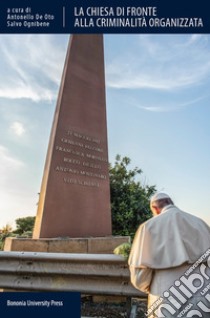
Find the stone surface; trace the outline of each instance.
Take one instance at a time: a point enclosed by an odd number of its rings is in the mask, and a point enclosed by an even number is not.
[[[76,238],[54,239],[38,239],[18,238],[10,237],[6,238],[4,247],[4,251],[23,251],[40,252],[63,253],[79,253],[102,254],[109,254],[113,253],[114,248],[123,243],[130,241],[130,237],[126,236],[123,237],[119,236],[114,237],[112,236],[110,237],[88,238]]]
[[[59,252],[66,253],[79,253],[87,253],[87,249],[88,243],[86,239],[63,239],[59,240],[49,240],[48,243],[48,252],[59,253]]]
[[[86,237],[90,236],[97,237],[111,235],[110,185],[109,187],[108,160],[107,135],[105,92],[104,59],[103,44],[103,35],[73,35],[70,40],[65,63],[51,134],[43,177],[33,238],[78,237]]]
[[[43,251],[47,252],[48,248],[48,242],[43,240],[22,239],[17,239],[12,237],[7,237],[9,238],[6,238],[4,246],[4,251],[30,251],[43,252]]]
[[[131,237],[115,236],[117,237],[110,236],[112,237],[100,238],[89,238],[88,241],[88,253],[96,253],[96,254],[100,253],[104,253],[104,254],[108,253],[112,253],[114,249],[118,246],[123,243],[129,242],[130,238]]]

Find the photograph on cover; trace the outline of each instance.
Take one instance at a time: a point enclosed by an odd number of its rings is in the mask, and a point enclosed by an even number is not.
[[[209,101],[208,83],[209,77],[209,35],[105,35],[104,39],[106,82],[106,98],[109,156],[109,161],[114,163],[116,154],[130,157],[133,166],[137,166],[143,170],[143,180],[145,184],[156,185],[158,191],[168,191],[182,208],[210,222],[208,217],[209,165],[209,127],[208,123]],[[1,35],[1,79],[0,83],[1,113],[1,205],[2,209],[1,228],[8,224],[14,227],[14,219],[36,214],[36,207],[51,128],[69,37],[65,35]]]
[[[87,35],[1,35],[0,59],[1,69],[0,79],[1,179],[1,200],[0,241],[2,250],[9,251],[97,254],[121,254],[124,258],[121,264],[129,264],[130,274],[126,276],[127,290],[124,295],[136,296],[149,294],[147,317],[161,317],[161,311],[171,317],[181,317],[195,309],[207,318],[207,298],[209,269],[206,260],[210,246],[210,223],[208,199],[210,184],[209,119],[210,35]],[[197,264],[190,272],[189,267],[200,259],[203,270],[203,277]],[[139,305],[139,316],[147,309]],[[195,285],[193,270],[200,284]],[[182,292],[188,287],[188,295]],[[159,285],[161,280],[168,283]],[[177,279],[177,285],[172,285]],[[78,284],[77,292],[81,290]]]

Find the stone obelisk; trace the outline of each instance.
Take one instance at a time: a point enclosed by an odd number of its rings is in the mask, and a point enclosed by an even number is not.
[[[111,235],[110,187],[109,185],[108,162],[107,135],[105,91],[104,57],[103,44],[103,35],[71,35],[64,67],[62,79],[53,122],[43,177],[33,238],[78,237],[95,237]]]

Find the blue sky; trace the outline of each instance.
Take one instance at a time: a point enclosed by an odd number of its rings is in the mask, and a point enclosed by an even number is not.
[[[112,163],[117,153],[131,157],[132,165],[143,169],[142,182],[156,185],[158,190],[168,192],[180,208],[204,219],[210,224],[209,192],[210,188],[210,127],[209,123],[210,113],[210,35],[105,35],[105,50],[107,110],[109,153],[109,159]],[[8,223],[13,225],[16,218],[36,214],[37,204],[50,130],[68,41],[67,35],[1,35],[0,58],[0,170],[1,174],[0,185],[1,212],[0,227]]]

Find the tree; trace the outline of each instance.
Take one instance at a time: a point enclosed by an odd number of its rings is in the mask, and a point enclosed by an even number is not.
[[[29,217],[19,218],[15,220],[16,224],[16,230],[13,231],[12,228],[9,224],[6,224],[0,231],[0,250],[3,250],[4,246],[5,239],[8,237],[21,236],[28,237],[32,237],[32,233],[35,221],[35,217],[27,216]]]
[[[137,177],[142,174],[142,170],[137,167],[129,171],[129,166],[131,161],[130,158],[126,157],[121,158],[121,156],[117,154],[116,159],[114,166],[110,164],[109,171],[110,179],[111,201],[112,219],[113,235],[130,235],[132,239],[139,225],[148,219],[152,216],[149,206],[149,200],[152,194],[156,193],[156,187],[154,186],[142,185],[140,181],[137,180]]]
[[[0,250],[3,250],[4,246],[5,239],[10,236],[14,236],[12,232],[12,228],[11,225],[7,224],[0,230]]]
[[[35,221],[35,217],[29,216],[27,217],[19,218],[15,220],[16,224],[16,230],[12,232],[19,235],[24,235],[24,233],[32,234],[33,229]],[[29,236],[31,236],[30,234]]]
[[[12,231],[12,226],[11,225],[7,223],[1,230],[1,234],[6,235],[11,233]]]

